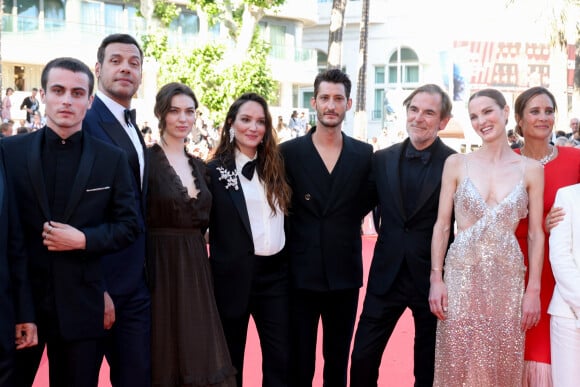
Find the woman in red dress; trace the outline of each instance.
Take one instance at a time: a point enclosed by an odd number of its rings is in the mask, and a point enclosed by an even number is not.
[[[542,87],[533,87],[520,94],[515,102],[516,132],[524,137],[524,147],[515,151],[527,157],[535,159],[544,165],[545,184],[544,193],[544,219],[552,207],[557,189],[580,182],[580,150],[569,147],[558,147],[550,144],[557,108],[555,99],[551,92]],[[535,327],[527,330],[525,344],[525,363],[523,387],[552,387],[551,369],[550,336],[550,318],[547,311],[554,290],[555,282],[549,260],[548,233],[546,229],[544,260],[541,285],[541,316],[539,324]],[[527,219],[523,219],[516,230],[516,234],[527,264],[527,232],[528,224]]]

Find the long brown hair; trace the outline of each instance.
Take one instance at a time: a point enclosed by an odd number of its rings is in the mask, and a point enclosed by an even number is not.
[[[276,203],[285,215],[287,214],[291,197],[291,190],[285,176],[284,161],[279,151],[275,135],[273,131],[272,117],[269,111],[267,102],[263,97],[255,93],[245,93],[238,98],[230,107],[226,116],[222,130],[219,143],[214,153],[213,160],[218,160],[225,165],[234,162],[235,158],[236,140],[230,142],[229,134],[231,126],[235,120],[241,106],[249,101],[253,101],[261,105],[264,111],[265,117],[265,132],[262,142],[258,145],[257,152],[257,163],[256,170],[260,179],[264,184],[268,203],[273,212],[276,212]]]

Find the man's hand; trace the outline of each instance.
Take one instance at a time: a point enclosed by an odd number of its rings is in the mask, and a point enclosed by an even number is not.
[[[47,247],[49,251],[60,251],[83,250],[86,248],[86,239],[84,233],[70,225],[52,221],[44,222],[42,235],[43,239],[43,244]]]
[[[106,290],[104,293],[104,329],[109,330],[107,329],[111,329],[115,321],[115,308],[112,299]]]
[[[547,232],[550,233],[552,229],[556,226],[563,220],[565,215],[565,211],[560,207],[552,207],[547,215],[545,219],[545,223],[544,225]]]
[[[20,349],[37,345],[38,343],[37,326],[33,323],[22,323],[16,324],[15,335],[15,339],[16,349]]]

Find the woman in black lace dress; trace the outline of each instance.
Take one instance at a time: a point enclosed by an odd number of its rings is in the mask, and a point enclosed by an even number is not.
[[[203,162],[185,152],[184,141],[195,123],[197,100],[192,90],[181,83],[171,83],[162,87],[157,94],[154,112],[159,121],[160,141],[148,149],[150,162],[148,201],[148,261],[150,277],[152,282],[152,374],[153,386],[235,386],[235,370],[232,366],[215,302],[204,234],[208,224],[212,198],[206,182],[206,170]]]

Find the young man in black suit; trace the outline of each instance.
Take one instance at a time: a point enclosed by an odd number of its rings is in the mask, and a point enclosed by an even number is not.
[[[131,178],[133,193],[138,209],[139,232],[135,241],[124,249],[103,257],[103,268],[111,299],[110,306],[116,317],[116,323],[108,333],[105,348],[105,355],[110,367],[111,384],[115,387],[148,387],[150,383],[151,366],[150,351],[150,295],[146,284],[145,265],[145,218],[148,166],[145,156],[145,143],[136,123],[134,110],[131,111],[131,102],[141,83],[142,75],[143,53],[138,43],[132,36],[124,34],[113,34],[104,38],[98,50],[95,71],[98,81],[98,88],[94,101],[83,122],[83,128],[91,135],[121,149],[126,153],[131,172]]]
[[[368,181],[371,166],[372,146],[345,135],[342,131],[342,123],[352,104],[350,96],[351,82],[345,73],[337,69],[324,72],[317,76],[314,83],[314,95],[310,104],[317,112],[317,124],[305,135],[282,144],[281,149],[285,162],[287,177],[293,193],[289,217],[289,231],[287,242],[290,257],[291,289],[291,369],[292,385],[299,387],[311,386],[314,373],[317,333],[320,318],[323,324],[324,386],[346,387],[348,358],[358,303],[359,288],[362,284],[362,257],[361,224],[364,215],[369,212]]]
[[[415,324],[414,370],[416,386],[433,386],[436,319],[430,310],[428,299],[430,283],[431,259],[431,236],[437,215],[443,165],[447,157],[455,152],[439,139],[438,132],[444,129],[451,117],[452,103],[447,94],[438,86],[429,84],[414,90],[404,101],[407,113],[407,140],[376,152],[373,158],[373,173],[380,212],[380,229],[370,270],[363,310],[357,328],[351,362],[351,387],[377,386],[378,372],[383,352],[397,322],[407,307],[412,310]]]
[[[46,64],[41,76],[41,96],[45,104],[47,123],[45,127],[29,134],[7,138],[0,143],[4,157],[8,184],[13,188],[29,260],[28,267],[37,319],[40,346],[17,352],[15,379],[18,386],[31,386],[46,342],[50,369],[50,386],[93,387],[97,385],[102,355],[102,339],[106,329],[110,329],[116,317],[106,311],[107,289],[102,272],[101,261],[104,254],[124,247],[134,241],[137,233],[137,212],[125,153],[82,132],[82,121],[92,101],[94,77],[87,65],[73,58],[57,58]]]
[[[6,183],[2,154],[0,150],[0,317],[0,368],[0,386],[7,387],[14,386],[13,374],[15,349],[21,349],[36,345],[38,340],[36,326],[34,322],[34,308],[28,278],[27,259],[18,216],[11,191]]]

